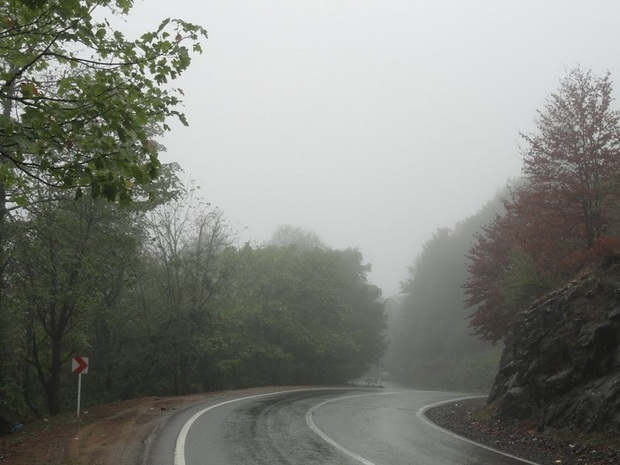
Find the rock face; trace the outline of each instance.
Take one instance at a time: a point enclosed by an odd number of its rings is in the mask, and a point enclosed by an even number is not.
[[[620,265],[616,263],[585,274],[536,302],[520,315],[511,335],[506,340],[499,371],[488,401],[497,405],[497,415],[504,419],[523,419],[538,415],[541,428],[576,428],[595,431],[620,431],[620,366],[618,362],[618,349],[620,341]]]

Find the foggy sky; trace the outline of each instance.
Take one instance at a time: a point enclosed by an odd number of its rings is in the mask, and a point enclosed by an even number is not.
[[[510,179],[519,175],[521,163],[519,132],[532,132],[534,119],[546,96],[557,89],[560,77],[577,64],[603,75],[608,69],[620,89],[620,1],[476,0],[302,0],[137,0],[126,30],[143,32],[153,28],[165,17],[178,17],[203,25],[209,32],[204,55],[197,56],[184,77],[176,84],[184,89],[189,128],[178,125],[162,139],[168,151],[161,160],[178,162],[197,182],[205,199],[220,208],[235,229],[246,228],[241,238],[258,244],[268,239],[278,224],[288,224],[316,232],[327,244],[335,248],[358,247],[373,268],[370,278],[388,296],[397,293],[410,265],[434,231],[471,216]]]

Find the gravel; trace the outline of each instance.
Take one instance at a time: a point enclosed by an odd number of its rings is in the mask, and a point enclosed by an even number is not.
[[[542,465],[620,465],[620,434],[588,433],[570,431],[538,431],[535,422],[506,423],[493,418],[490,408],[486,406],[486,399],[480,398],[442,405],[428,410],[426,416],[440,426],[453,432],[491,447]]]

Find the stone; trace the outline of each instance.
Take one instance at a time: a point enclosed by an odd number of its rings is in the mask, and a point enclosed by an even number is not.
[[[522,419],[536,416],[542,427],[565,428],[581,428],[591,430],[620,431],[620,366],[618,359],[620,340],[620,263],[613,263],[586,273],[540,299],[519,315],[510,334],[506,339],[499,370],[488,401],[497,405],[497,416],[504,420]]]

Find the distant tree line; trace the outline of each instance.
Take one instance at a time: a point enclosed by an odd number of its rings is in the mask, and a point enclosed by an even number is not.
[[[483,391],[490,388],[499,362],[500,348],[491,346],[474,335],[466,319],[468,313],[464,308],[465,293],[463,287],[468,277],[468,261],[466,256],[475,235],[501,208],[501,201],[497,198],[471,217],[450,228],[441,228],[423,245],[422,250],[408,270],[408,276],[401,284],[401,296],[394,302],[389,302],[393,307],[388,320],[390,344],[386,353],[385,366],[395,380],[418,388],[469,391]]]

